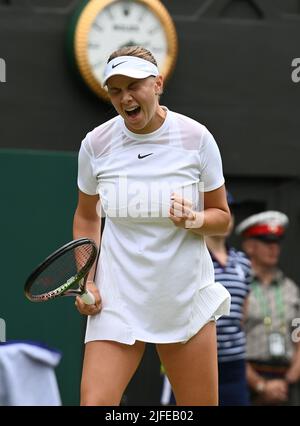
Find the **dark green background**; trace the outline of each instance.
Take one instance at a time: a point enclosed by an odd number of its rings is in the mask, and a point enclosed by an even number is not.
[[[55,249],[72,239],[72,219],[77,197],[76,175],[77,171],[77,154],[60,152],[9,150],[0,150],[1,208],[0,212],[2,243],[1,257],[2,273],[2,296],[0,300],[0,315],[6,322],[6,340],[22,339],[42,342],[62,351],[62,359],[56,370],[63,403],[67,405],[79,403],[79,391],[84,323],[74,306],[74,298],[63,298],[43,303],[32,303],[25,298],[23,290],[25,280],[33,268]]]

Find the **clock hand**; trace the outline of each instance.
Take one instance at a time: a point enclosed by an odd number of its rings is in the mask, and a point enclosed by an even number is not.
[[[149,48],[150,43],[148,42],[143,43],[134,41],[132,40],[129,41],[119,46],[119,48],[125,47],[128,46],[142,46],[147,48],[148,46]]]

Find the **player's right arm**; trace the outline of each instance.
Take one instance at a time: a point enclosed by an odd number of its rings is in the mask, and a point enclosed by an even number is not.
[[[99,202],[99,195],[89,195],[79,190],[78,201],[77,207],[74,215],[73,226],[73,238],[76,239],[85,237],[94,240],[98,247],[100,246],[101,219],[97,211],[97,205]],[[76,298],[76,305],[80,313],[88,315],[92,315],[98,313],[101,308],[101,300],[99,292],[94,283],[93,284],[96,265],[95,263],[88,276],[87,281],[87,287],[90,292],[92,292],[95,297],[95,305],[85,305],[79,297]]]

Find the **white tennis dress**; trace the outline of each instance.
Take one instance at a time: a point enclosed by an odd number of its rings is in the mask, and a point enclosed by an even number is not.
[[[212,262],[203,238],[189,230],[176,227],[168,217],[171,193],[176,192],[192,200],[195,208],[201,208],[201,198],[198,194],[202,184],[204,191],[213,191],[224,184],[220,154],[214,138],[204,126],[187,117],[163,108],[168,112],[162,126],[152,133],[142,135],[133,133],[127,129],[122,118],[118,116],[94,129],[83,140],[79,154],[78,187],[84,193],[92,195],[99,194],[106,221],[101,244],[101,250],[95,280],[102,298],[102,311],[97,315],[88,317],[86,336],[86,342],[96,340],[111,340],[133,345],[136,340],[155,343],[185,342],[198,332],[211,318],[229,314],[230,304],[230,293],[220,284],[214,282],[214,271]]]

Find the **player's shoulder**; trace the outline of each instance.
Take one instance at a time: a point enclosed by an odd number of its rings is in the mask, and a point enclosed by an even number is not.
[[[171,118],[175,123],[175,127],[179,132],[182,138],[183,144],[187,146],[191,149],[195,149],[200,150],[201,146],[205,145],[205,142],[208,138],[209,132],[205,125],[194,119],[188,116],[184,115],[180,113],[171,111]]]
[[[200,133],[206,132],[207,130],[207,128],[203,124],[196,120],[188,116],[177,112],[171,111],[170,112],[171,114],[176,121],[184,126],[188,126],[187,127],[199,132]]]
[[[88,133],[91,139],[97,139],[101,138],[110,133],[114,131],[116,125],[118,125],[120,121],[120,116],[116,116],[111,119],[97,126],[90,131]]]
[[[97,157],[101,154],[105,154],[108,148],[110,147],[113,136],[116,131],[116,126],[120,126],[120,116],[117,116],[97,126],[88,132],[85,137],[82,143],[89,152],[93,153],[93,155]]]

